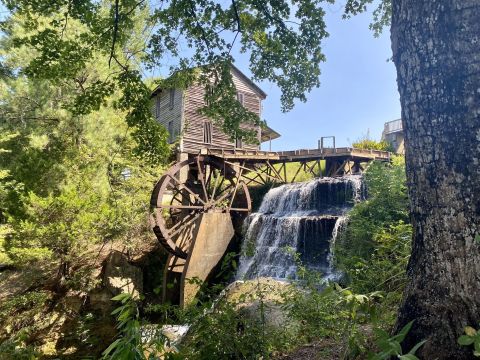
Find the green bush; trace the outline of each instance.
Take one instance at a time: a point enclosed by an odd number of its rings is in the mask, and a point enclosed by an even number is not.
[[[115,301],[120,304],[112,313],[117,318],[117,328],[119,332],[117,339],[106,348],[102,354],[104,360],[112,360],[121,359],[136,360],[159,359],[164,354],[166,338],[161,334],[159,326],[155,328],[150,335],[150,339],[145,340],[142,331],[137,304],[131,295],[127,293],[122,293],[111,299]],[[164,359],[170,359],[167,355]]]
[[[368,200],[355,205],[349,215],[348,224],[335,245],[335,258],[337,267],[345,273],[353,290],[361,293],[376,291],[401,291],[405,281],[405,269],[410,254],[412,229],[408,216],[408,200],[407,196],[405,171],[403,157],[394,157],[392,164],[374,163],[368,170],[365,176],[368,192]]]
[[[364,137],[352,143],[352,147],[360,149],[370,149],[377,150],[394,152],[395,150],[392,145],[388,142],[384,140],[378,141],[373,140],[368,137]]]

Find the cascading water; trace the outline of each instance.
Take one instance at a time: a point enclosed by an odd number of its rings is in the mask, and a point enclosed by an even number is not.
[[[238,279],[249,279],[257,277],[271,277],[279,279],[294,278],[296,273],[295,253],[299,254],[301,262],[308,267],[321,271],[325,276],[330,276],[333,272],[333,244],[346,219],[346,214],[355,202],[361,201],[366,196],[361,176],[357,175],[351,175],[338,178],[323,178],[301,183],[288,184],[272,189],[266,194],[258,211],[247,218],[244,225],[245,235],[242,254],[237,275]]]

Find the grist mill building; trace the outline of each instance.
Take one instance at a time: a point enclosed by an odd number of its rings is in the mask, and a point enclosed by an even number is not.
[[[168,130],[170,144],[178,140],[179,146],[178,150],[179,154],[198,154],[201,149],[218,149],[233,150],[237,149],[248,150],[260,150],[260,144],[249,144],[239,139],[231,141],[228,136],[207,117],[197,111],[204,106],[205,86],[198,84],[185,89],[163,89],[159,86],[152,92],[153,106],[153,112],[157,120]],[[231,71],[237,92],[237,99],[245,108],[261,117],[262,113],[262,101],[267,97],[266,93],[236,67],[232,65]],[[269,127],[261,128],[257,126],[257,138],[259,143],[269,142],[281,136]]]

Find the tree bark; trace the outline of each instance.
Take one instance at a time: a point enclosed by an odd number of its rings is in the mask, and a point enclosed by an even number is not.
[[[422,359],[473,359],[472,349],[458,346],[457,340],[466,325],[478,328],[480,323],[480,242],[474,239],[480,232],[480,0],[392,0],[392,17],[391,34],[393,57],[397,70],[397,79],[402,109],[402,116],[405,135],[407,176],[414,233],[412,254],[408,267],[409,280],[399,314],[398,328],[415,319],[413,327],[404,343],[407,350],[423,339],[429,340],[418,353]]]

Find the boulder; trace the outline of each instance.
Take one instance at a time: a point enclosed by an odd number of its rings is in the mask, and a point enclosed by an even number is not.
[[[143,274],[142,269],[131,264],[123,253],[116,251],[112,251],[106,258],[103,265],[102,274],[102,285],[89,293],[89,301],[92,309],[100,311],[104,316],[110,314],[115,304],[111,301],[112,297],[124,292],[131,294],[135,298],[139,297],[143,290]]]
[[[282,328],[286,326],[292,326],[291,322],[283,306],[285,294],[292,290],[292,286],[289,282],[277,280],[270,278],[258,278],[258,279],[242,281],[236,281],[228,286],[224,291],[223,295],[226,300],[234,304],[242,315],[252,318],[257,318],[261,316],[261,311],[263,311],[263,317],[266,326],[277,328]]]
[[[108,257],[105,262],[103,277],[103,279],[105,286],[111,293],[114,296],[120,293],[129,293],[135,298],[139,297],[143,290],[143,273],[141,269],[131,264],[123,253],[114,250]]]

